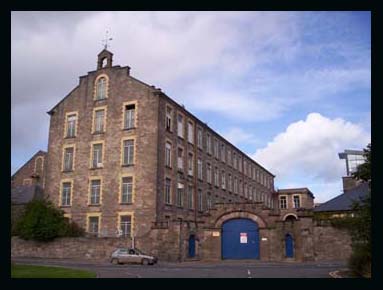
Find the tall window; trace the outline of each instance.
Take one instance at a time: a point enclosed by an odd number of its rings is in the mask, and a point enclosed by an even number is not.
[[[194,136],[193,123],[189,122],[188,123],[188,142],[192,144],[194,143]]]
[[[203,211],[203,194],[201,189],[198,189],[198,209],[199,211]]]
[[[100,204],[101,188],[101,180],[91,180],[91,186],[90,203],[92,205],[96,205]]]
[[[228,188],[229,192],[232,192],[232,176],[230,173],[228,176]]]
[[[235,151],[233,154],[233,165],[234,169],[237,169],[237,157]]]
[[[227,154],[228,152],[228,156],[227,161],[228,165],[230,165],[231,167],[232,163],[231,155],[231,151],[229,148]]]
[[[294,201],[294,208],[300,208],[300,196],[298,195],[294,195],[293,199]]]
[[[208,154],[212,154],[211,135],[207,133],[206,144],[207,149],[206,147],[206,149]]]
[[[190,184],[188,187],[188,207],[189,209],[193,209],[193,188]]]
[[[100,77],[97,82],[96,93],[96,100],[106,99],[106,85],[107,81],[105,77]]]
[[[198,159],[197,162],[198,178],[198,179],[203,180],[203,171],[202,173],[203,167],[202,160],[200,159]]]
[[[207,193],[207,209],[209,210],[213,208],[213,198],[210,193]]]
[[[242,181],[240,178],[239,183],[239,194],[243,194],[243,188]]]
[[[214,139],[214,155],[217,159],[219,158],[218,151],[219,146],[218,141],[217,139]]]
[[[103,144],[101,143],[99,144],[93,144],[93,159],[92,164],[93,168],[98,168],[103,167],[103,162],[102,164],[103,157],[102,159]]]
[[[124,129],[130,129],[135,127],[135,104],[130,104],[125,106],[124,119]]]
[[[98,234],[99,230],[99,217],[97,216],[90,216],[89,219],[89,225],[88,232],[92,234]]]
[[[234,177],[234,193],[237,194],[238,194],[238,182],[237,177]]]
[[[167,178],[165,180],[165,203],[167,204],[171,204],[171,179]]]
[[[225,171],[222,171],[221,178],[221,183],[222,189],[226,190],[224,189],[226,189],[226,184]]]
[[[218,188],[219,184],[219,178],[218,167],[215,167],[214,174],[214,182],[215,186],[217,186]]]
[[[239,155],[238,157],[238,169],[241,173],[242,171],[242,159]]]
[[[75,137],[76,135],[76,130],[77,114],[72,114],[67,116],[67,126],[66,137]]]
[[[247,175],[247,164],[246,160],[243,161],[244,165],[244,175]]]
[[[104,125],[105,109],[99,109],[101,110],[96,110],[94,113],[94,132],[97,133],[101,133],[105,131]]]
[[[131,226],[132,222],[131,217],[130,215],[121,215],[120,218],[120,228],[122,235],[122,236],[126,237],[130,237],[131,235]]]
[[[134,140],[132,139],[128,140],[124,140],[123,143],[123,165],[133,165],[134,159]]]
[[[166,122],[165,127],[166,125],[166,130],[170,131],[171,133],[172,131],[172,110],[171,108],[167,106],[166,109]]]
[[[172,146],[170,142],[166,142],[165,149],[165,163],[167,167],[171,167],[172,163],[171,165],[171,152]]]
[[[211,164],[209,163],[207,163],[207,181],[210,185],[212,182],[212,173]]]
[[[133,178],[131,177],[123,177],[122,180],[122,186],[121,191],[122,189],[121,196],[121,203],[132,203],[133,184]]]
[[[183,116],[179,114],[178,116],[177,127],[178,136],[182,138],[184,137],[183,126]]]
[[[222,142],[221,147],[221,161],[224,162],[225,162],[226,157],[225,159],[225,157],[226,153],[225,155],[226,151],[225,150],[225,146]]]
[[[193,176],[193,155],[194,154],[190,153],[188,155],[188,175]]]
[[[247,183],[244,183],[244,195],[247,199],[248,195],[248,192]]]
[[[69,182],[64,182],[62,185],[61,206],[70,206],[71,196],[71,183]]]
[[[280,208],[282,209],[286,209],[287,207],[287,203],[286,196],[280,196]]]
[[[74,147],[66,147],[64,151],[64,171],[69,171],[73,170],[73,163]]]
[[[177,156],[177,160],[178,168],[179,170],[183,170],[183,150],[182,148],[178,148]]]
[[[177,206],[182,207],[183,207],[183,202],[184,188],[184,184],[180,183],[178,183],[177,187],[176,204]]]
[[[197,145],[201,150],[203,147],[203,135],[202,128],[198,127],[197,134]]]

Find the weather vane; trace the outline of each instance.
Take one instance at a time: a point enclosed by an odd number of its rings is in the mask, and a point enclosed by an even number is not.
[[[103,44],[105,49],[109,48],[108,47],[108,41],[114,40],[113,39],[113,38],[108,36],[109,32],[110,31],[106,30],[105,39],[102,40],[102,44]]]

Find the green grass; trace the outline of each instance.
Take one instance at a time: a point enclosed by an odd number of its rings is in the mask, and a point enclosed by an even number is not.
[[[11,277],[14,278],[96,278],[96,273],[89,271],[73,269],[58,267],[26,265],[12,264],[11,269]]]

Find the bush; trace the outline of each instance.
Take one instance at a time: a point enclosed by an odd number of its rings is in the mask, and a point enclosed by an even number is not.
[[[365,277],[371,277],[371,252],[367,244],[360,244],[358,245],[354,245],[352,254],[348,262],[348,265],[353,274],[360,277],[360,276]]]
[[[66,218],[64,218],[64,212],[56,207],[49,200],[31,200],[26,206],[25,211],[16,224],[15,233],[17,235],[21,238],[27,240],[46,241],[50,241],[58,237],[69,236],[79,236],[84,232],[77,225],[72,222],[68,222]]]

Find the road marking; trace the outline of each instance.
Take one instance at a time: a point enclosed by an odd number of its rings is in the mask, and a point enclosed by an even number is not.
[[[338,271],[332,271],[334,272],[330,272],[329,275],[333,278],[342,278],[338,273],[340,272]]]
[[[251,273],[249,269],[247,270],[248,274],[248,278],[252,278],[251,275]]]

